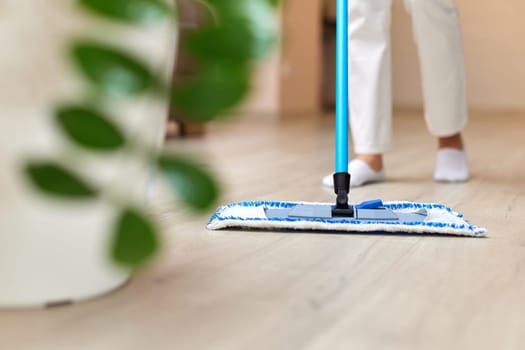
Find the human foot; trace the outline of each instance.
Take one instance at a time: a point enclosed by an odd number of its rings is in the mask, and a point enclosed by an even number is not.
[[[348,170],[351,175],[350,185],[352,188],[362,186],[366,184],[384,181],[384,170],[382,166],[382,160],[381,158],[379,170],[375,170],[373,166],[377,169],[377,161],[371,165],[366,161],[359,157],[351,161],[348,166]],[[333,187],[333,175],[326,175],[322,180],[323,185],[327,187]]]
[[[438,151],[436,157],[436,165],[434,175],[434,180],[438,182],[463,182],[468,180],[469,176],[468,162],[464,147],[463,141],[461,133],[458,133],[450,136],[438,138]]]
[[[453,148],[443,148],[438,150],[436,157],[436,166],[434,174],[434,180],[437,182],[466,182],[469,178],[469,173],[467,157],[465,151]]]

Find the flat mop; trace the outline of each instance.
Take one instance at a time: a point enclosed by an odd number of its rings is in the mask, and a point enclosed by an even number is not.
[[[468,236],[483,236],[487,233],[485,229],[471,224],[460,214],[441,204],[435,204],[404,202],[394,202],[384,203],[380,200],[373,200],[350,206],[348,199],[351,176],[348,172],[348,11],[347,0],[337,0],[337,4],[336,121],[336,144],[335,149],[336,167],[334,175],[334,189],[336,196],[335,204],[326,203],[260,201],[235,203],[218,208],[206,227],[211,230],[227,229],[254,230],[278,230],[328,232],[360,232],[430,234],[446,234]]]

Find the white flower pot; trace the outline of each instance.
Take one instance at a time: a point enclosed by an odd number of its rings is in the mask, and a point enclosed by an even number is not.
[[[91,180],[143,204],[149,175],[146,164],[139,164],[124,153],[103,157],[78,150],[73,152],[68,142],[55,126],[52,117],[52,107],[58,103],[75,101],[86,93],[88,85],[69,64],[65,50],[67,42],[74,36],[97,38],[127,48],[141,57],[168,79],[172,72],[176,42],[176,31],[174,23],[167,21],[158,25],[143,27],[116,25],[110,21],[97,19],[78,8],[75,0],[0,0],[0,120],[0,307],[25,307],[77,301],[107,293],[123,284],[129,278],[129,271],[117,268],[109,259],[109,245],[111,241],[111,230],[117,211],[103,199],[79,203],[57,200],[40,194],[29,185],[20,170],[26,159],[37,157],[65,160],[69,157],[75,160],[74,170]],[[111,113],[130,137],[144,145],[157,146],[162,138],[168,103],[157,98],[142,97],[134,100],[122,100],[115,103]]]

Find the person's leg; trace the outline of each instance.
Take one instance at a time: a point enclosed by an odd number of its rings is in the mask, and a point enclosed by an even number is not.
[[[466,127],[468,119],[466,98],[464,61],[461,26],[458,12],[452,0],[405,0],[407,8],[412,15],[413,21],[414,36],[420,56],[424,98],[425,102],[425,118],[429,131],[438,138],[438,149],[434,179],[438,181],[466,181],[469,176],[467,160],[461,135],[461,131]]]
[[[390,30],[391,16],[391,0],[349,0],[349,101],[350,123],[356,157],[349,165],[349,171],[352,175],[351,182],[352,187],[360,186],[367,183],[382,181],[384,177],[382,159],[382,154],[391,147],[391,134],[392,112]],[[323,183],[328,186],[332,185],[331,175],[323,178]]]

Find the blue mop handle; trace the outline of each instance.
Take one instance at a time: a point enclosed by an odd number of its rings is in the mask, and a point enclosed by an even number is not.
[[[348,173],[348,131],[349,127],[348,122],[348,4],[347,0],[337,0],[337,31],[336,54],[336,145],[335,150],[336,166],[335,173],[343,172]]]

